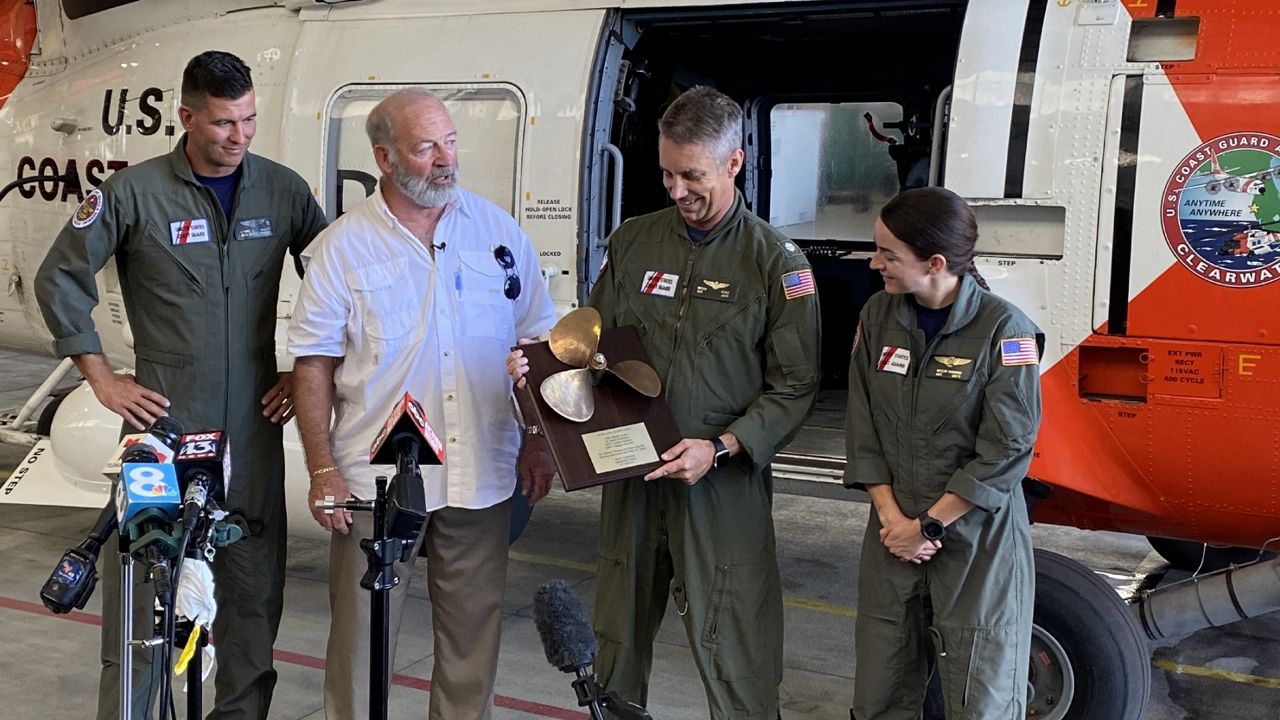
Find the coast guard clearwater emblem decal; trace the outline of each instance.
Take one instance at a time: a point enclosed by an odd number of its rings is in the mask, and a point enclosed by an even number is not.
[[[1204,280],[1221,286],[1241,288],[1261,286],[1280,279],[1280,190],[1276,179],[1280,174],[1280,137],[1259,132],[1237,132],[1214,138],[1199,146],[1178,163],[1167,183],[1161,200],[1162,226],[1168,245],[1181,265]]]

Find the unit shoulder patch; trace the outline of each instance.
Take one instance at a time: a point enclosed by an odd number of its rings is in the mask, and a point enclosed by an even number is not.
[[[101,189],[94,188],[85,198],[73,215],[70,223],[77,229],[82,229],[92,224],[100,216],[105,200]]]
[[[1028,337],[1006,338],[1000,341],[1001,364],[1005,366],[1030,365],[1038,365],[1039,361],[1038,347],[1034,338]]]

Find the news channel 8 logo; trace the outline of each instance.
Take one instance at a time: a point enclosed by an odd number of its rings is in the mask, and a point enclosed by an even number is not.
[[[129,492],[135,495],[158,499],[166,497],[176,498],[178,494],[177,489],[167,481],[167,474],[155,466],[140,465],[138,466],[127,466],[128,472]]]

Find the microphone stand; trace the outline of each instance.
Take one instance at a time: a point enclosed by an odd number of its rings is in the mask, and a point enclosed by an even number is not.
[[[598,675],[584,667],[574,669],[576,678],[571,685],[578,699],[579,707],[588,707],[593,720],[605,720],[603,710],[607,710],[621,720],[653,720],[644,707],[623,700],[611,692],[606,693],[600,683]]]
[[[390,592],[401,580],[394,567],[396,560],[407,561],[412,553],[425,513],[415,508],[406,508],[411,513],[405,513],[388,498],[387,476],[380,475],[376,477],[375,499],[371,501],[350,500],[336,503],[330,498],[315,502],[316,506],[331,512],[335,509],[373,513],[373,536],[359,540],[367,559],[368,568],[360,583],[361,587],[372,592],[370,616],[370,667],[369,720],[386,720],[388,716],[388,699],[390,684],[389,634]],[[391,482],[393,492],[403,482],[422,482],[418,461],[418,440],[402,434],[394,439],[397,455],[397,472]],[[413,511],[419,512],[422,517],[413,522]]]

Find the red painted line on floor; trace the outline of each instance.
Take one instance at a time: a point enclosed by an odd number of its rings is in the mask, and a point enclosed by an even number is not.
[[[590,717],[584,713],[532,701],[501,695],[495,695],[495,706],[557,720],[583,720]],[[63,615],[53,614],[40,603],[19,600],[0,596],[0,607],[62,620],[67,620],[95,626],[101,626],[101,616],[78,611]],[[325,661],[321,658],[283,650],[273,650],[273,658],[283,663],[321,670],[325,669]],[[394,673],[392,680],[393,685],[429,692],[431,688],[430,680]]]

